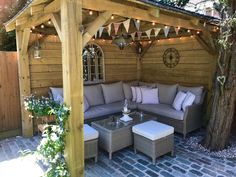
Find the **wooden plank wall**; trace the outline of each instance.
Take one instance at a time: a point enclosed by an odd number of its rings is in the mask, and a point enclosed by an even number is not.
[[[19,87],[18,72],[18,68],[17,53],[15,52],[0,52],[0,139],[3,138],[11,136],[20,135],[21,133],[21,121],[20,100]]]
[[[177,83],[188,86],[195,86],[202,85],[206,88],[211,89],[212,76],[214,71],[216,57],[211,55],[205,50],[203,48],[194,38],[189,37],[185,37],[180,39],[179,38],[173,39],[160,40],[159,42],[156,41],[152,47],[148,51],[144,56],[142,60],[141,79],[148,82],[157,82],[170,84]],[[164,51],[168,48],[173,48],[171,47],[178,49],[180,56],[180,60],[178,65],[174,68],[169,68],[164,65],[163,61],[163,57]]]
[[[58,38],[54,36],[47,36],[49,37],[42,38],[40,43],[42,49],[41,51],[42,55],[42,59],[33,59],[33,42],[30,51],[30,69],[31,85],[31,89],[32,93],[36,93],[38,95],[47,95],[49,86],[59,87],[62,86],[62,69],[61,48],[61,44]],[[137,75],[136,62],[136,56],[131,47],[128,47],[121,51],[117,46],[111,44],[111,41],[96,40],[92,42],[96,42],[102,49],[104,53],[105,73],[105,82],[110,82],[124,80],[124,81],[131,80],[136,80]],[[34,38],[32,36],[31,42]]]

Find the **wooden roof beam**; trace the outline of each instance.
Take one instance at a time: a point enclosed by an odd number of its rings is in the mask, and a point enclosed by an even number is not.
[[[30,7],[30,15],[34,15],[43,11],[44,10],[45,4],[39,4],[41,5],[37,5]]]
[[[136,7],[129,6],[119,3],[108,0],[83,0],[82,4],[84,9],[90,9],[96,11],[111,11],[113,14],[129,18],[139,19],[140,20],[154,22],[168,25],[173,26],[180,26],[184,28],[191,29],[196,28],[194,29],[201,29],[197,27],[192,25],[191,20],[183,19],[178,18],[178,17],[166,15],[161,13],[158,8],[153,7],[153,8],[149,7],[148,9],[143,9]],[[55,0],[52,2],[44,8],[44,12],[47,13],[58,12],[60,9],[60,0]]]

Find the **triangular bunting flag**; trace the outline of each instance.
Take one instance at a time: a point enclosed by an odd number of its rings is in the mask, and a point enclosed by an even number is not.
[[[137,30],[141,29],[140,28],[140,21],[134,20],[134,23]]]
[[[111,33],[111,25],[110,23],[107,27],[107,31],[110,37]]]
[[[165,25],[164,30],[165,37],[167,37],[170,29],[170,26],[166,26]]]
[[[125,21],[124,20],[123,24],[125,28],[127,33],[128,33],[130,25],[130,19],[129,19]]]
[[[176,36],[177,34],[178,36],[180,28],[179,27],[175,27]]]
[[[104,27],[100,27],[99,30],[99,37],[101,37],[104,29]]]
[[[135,36],[136,32],[132,33],[131,34],[132,40],[135,41]]]
[[[150,29],[146,31],[146,33],[149,39],[150,39],[150,36],[152,29]]]
[[[119,29],[119,27],[121,23],[113,23],[114,25],[115,35],[116,35]]]
[[[139,31],[137,32],[138,40],[140,40],[141,39],[142,33],[143,32]]]
[[[161,29],[162,28],[156,28],[154,29],[155,37],[159,34],[159,33]]]

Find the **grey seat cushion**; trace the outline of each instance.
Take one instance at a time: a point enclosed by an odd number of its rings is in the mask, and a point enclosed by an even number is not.
[[[123,83],[121,82],[116,82],[118,83],[106,84],[101,84],[102,88],[105,101],[106,105],[107,104],[115,102],[124,100],[125,98],[123,90]]]
[[[154,104],[156,105],[150,104],[138,104],[138,109],[140,109],[140,110],[155,114],[179,120],[183,120],[184,118],[184,112],[175,110],[171,105],[165,104]]]
[[[195,95],[196,96],[194,102],[196,104],[201,104],[202,102],[202,96],[203,90],[203,86],[196,87],[192,87],[178,86],[178,91],[188,92],[189,91]]]
[[[138,82],[136,81],[131,81],[133,82],[123,83],[123,89],[125,97],[125,99],[130,100],[131,100],[133,96],[132,97],[132,93],[131,86],[138,86]]]
[[[84,86],[84,94],[87,99],[88,102],[90,106],[95,106],[105,104],[103,94],[101,85],[93,85],[89,86]]]
[[[120,102],[116,102],[108,104],[101,105],[95,106],[90,107],[84,114],[85,119],[95,118],[98,117],[105,116],[107,115],[121,112],[124,105],[124,101],[118,101]],[[137,104],[134,102],[129,102],[129,109],[135,109],[137,108]]]
[[[159,94],[158,97],[159,95],[159,99],[160,103],[165,104],[173,105],[172,104],[176,95],[178,85],[177,84],[173,85],[169,85],[157,83],[157,86]]]

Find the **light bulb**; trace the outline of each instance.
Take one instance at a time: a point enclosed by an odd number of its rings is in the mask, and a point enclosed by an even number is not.
[[[42,23],[40,27],[43,28],[44,28],[44,25]]]
[[[152,26],[155,26],[155,22],[152,22]]]
[[[89,10],[89,15],[93,15],[93,11],[91,10]]]
[[[114,15],[112,15],[111,17],[112,21],[114,19]]]

